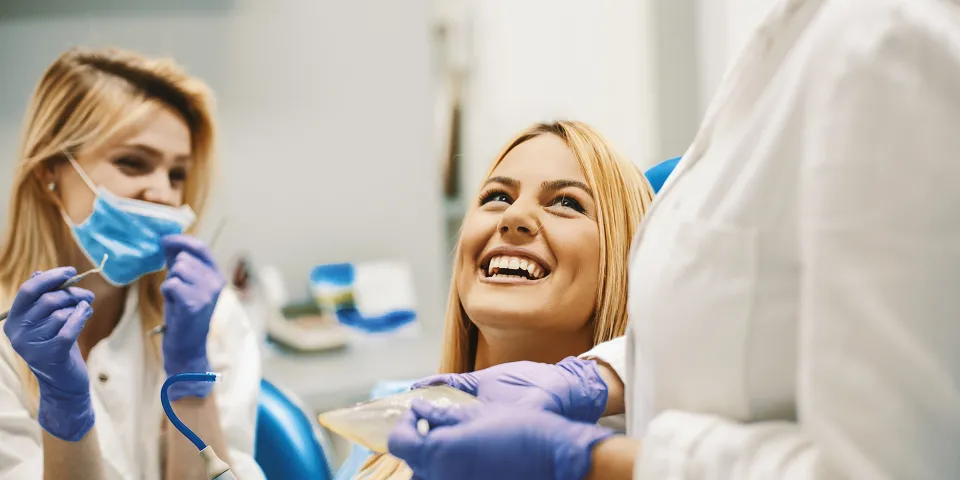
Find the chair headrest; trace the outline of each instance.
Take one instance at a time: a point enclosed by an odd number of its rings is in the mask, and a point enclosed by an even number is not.
[[[662,162],[652,167],[645,172],[645,174],[655,193],[659,193],[661,188],[669,176],[673,171],[682,157],[676,157]]]

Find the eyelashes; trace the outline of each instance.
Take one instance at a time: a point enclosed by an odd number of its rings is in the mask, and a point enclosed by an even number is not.
[[[483,206],[494,202],[499,203],[512,204],[514,200],[508,193],[500,189],[494,189],[482,193],[479,198],[479,205]],[[585,209],[580,202],[572,197],[565,195],[559,195],[546,206],[551,207],[556,207],[573,210],[581,214],[585,214]]]

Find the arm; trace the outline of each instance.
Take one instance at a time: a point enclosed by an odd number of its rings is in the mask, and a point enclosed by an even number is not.
[[[220,415],[213,394],[204,398],[186,397],[171,403],[177,416],[214,450],[220,458],[232,466],[228,448],[220,424]],[[191,479],[206,480],[206,472],[204,464],[199,456],[195,446],[167,421],[166,430],[166,438],[167,454],[165,468],[165,478],[169,480],[178,479]]]
[[[593,448],[591,466],[586,480],[631,480],[633,476],[634,465],[641,447],[640,441],[632,438],[621,436],[616,436],[600,442]]]
[[[960,282],[960,196],[957,192],[960,112],[960,53],[956,12],[947,11],[947,2],[901,2],[897,11],[877,12],[844,28],[849,37],[826,39],[812,83],[806,86],[809,97],[800,102],[808,119],[801,147],[800,220],[801,293],[798,332],[798,421],[743,424],[707,414],[670,411],[659,414],[649,426],[635,478],[743,479],[879,479],[960,478],[960,393],[956,382],[960,375],[958,286]]]
[[[40,477],[37,458],[42,453],[43,478],[98,480],[104,476],[99,445],[94,428],[95,419],[87,370],[76,341],[92,311],[93,293],[73,286],[61,291],[58,286],[77,273],[72,267],[63,267],[35,274],[20,287],[3,328],[12,350],[28,365],[35,376],[39,393],[36,424],[24,406],[30,401],[28,396],[14,394],[25,389],[8,360],[13,356],[4,348],[0,371],[0,421],[5,444],[0,453],[13,455],[14,472]],[[33,424],[43,428],[43,434],[35,434]],[[6,465],[0,462],[0,469],[8,469]]]
[[[169,394],[177,412],[183,412],[183,420],[230,466],[236,476],[251,480],[264,477],[252,458],[260,375],[259,348],[241,307],[231,289],[224,289],[225,283],[206,246],[191,237],[175,235],[163,238],[162,242],[169,267],[168,275],[161,288],[165,299],[165,321],[167,328],[162,344],[164,368],[168,375],[189,372],[215,371],[223,375],[221,383],[184,382],[171,386]],[[203,465],[194,448],[188,448],[187,440],[168,434],[167,478],[202,477]]]
[[[42,432],[43,458],[43,479],[48,480],[74,479],[79,480],[99,480],[105,478],[98,438],[95,427],[89,430],[83,438],[78,441],[70,442],[57,438],[46,431]]]
[[[213,317],[207,348],[212,370],[223,374],[222,380],[213,384],[213,392],[205,398],[187,397],[172,403],[178,417],[214,449],[220,458],[229,464],[234,474],[242,480],[255,480],[265,478],[253,457],[256,416],[261,374],[259,349],[255,336],[239,301],[231,288],[225,288],[221,294]],[[203,475],[203,465],[194,446],[168,423],[166,439],[168,451],[166,473],[167,478],[192,478],[184,475]],[[182,470],[185,463],[189,470]]]
[[[626,376],[626,351],[627,343],[625,337],[619,337],[597,345],[589,351],[581,355],[580,358],[597,361],[600,375],[607,387],[607,400],[603,416],[617,415],[625,413],[624,386],[622,379]]]
[[[17,357],[4,336],[0,336],[0,369],[0,480],[39,479],[43,478],[52,479],[103,479],[102,458],[94,427],[78,442],[67,442],[48,433],[41,428],[28,406],[29,398],[15,369]]]

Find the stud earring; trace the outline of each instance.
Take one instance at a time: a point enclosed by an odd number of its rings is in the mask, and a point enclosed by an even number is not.
[[[53,191],[56,189],[56,185],[55,182],[50,182],[47,187],[48,187],[48,190],[52,192]]]

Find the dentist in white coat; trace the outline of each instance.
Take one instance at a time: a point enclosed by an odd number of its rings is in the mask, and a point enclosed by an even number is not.
[[[623,385],[593,382],[595,389],[574,389],[564,385],[515,385],[518,394],[585,395],[611,402],[617,389],[625,386],[629,438],[568,420],[545,399],[542,413],[498,404],[483,390],[502,392],[513,367],[510,363],[481,376],[478,395],[488,402],[476,408],[446,410],[418,404],[391,435],[390,451],[406,460],[420,478],[648,479],[960,479],[960,109],[960,2],[953,0],[783,0],[771,11],[725,78],[690,149],[663,188],[635,244],[630,267],[630,330],[621,344],[601,345],[593,355],[608,362],[627,351]],[[427,419],[432,429],[424,436],[416,432],[418,419]]]

